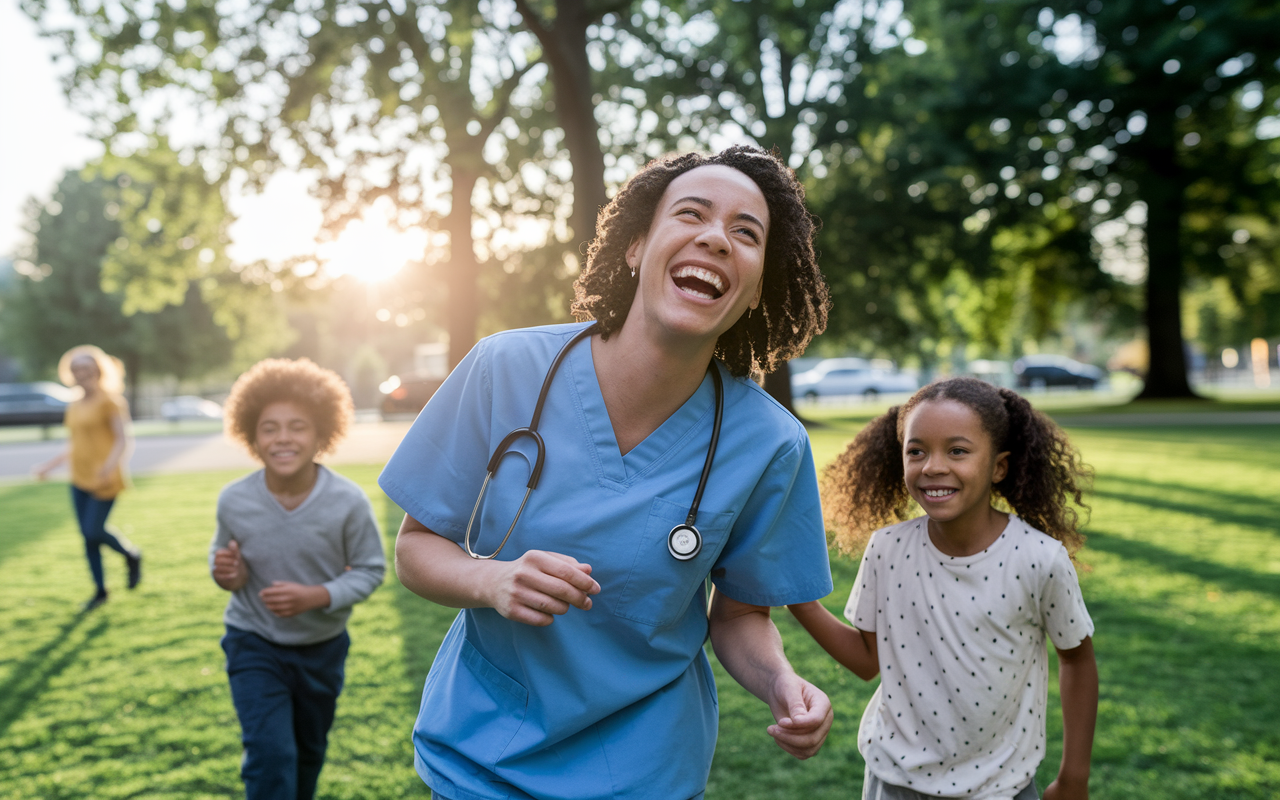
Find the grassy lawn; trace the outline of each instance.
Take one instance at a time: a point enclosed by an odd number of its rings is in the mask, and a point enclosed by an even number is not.
[[[1072,435],[1098,473],[1082,583],[1096,626],[1102,694],[1091,796],[1098,798],[1271,798],[1280,794],[1280,703],[1275,676],[1280,650],[1280,427],[1200,427],[1073,430]],[[238,730],[218,647],[225,596],[207,577],[205,557],[217,491],[234,472],[143,478],[119,503],[112,520],[146,551],[146,576],[137,591],[125,592],[123,560],[105,552],[112,600],[92,615],[77,612],[92,591],[64,485],[29,484],[0,486],[0,643],[0,798],[191,798],[240,796]],[[409,736],[421,684],[453,613],[410,595],[391,577],[352,617],[353,649],[319,796],[327,798],[427,797],[413,770]],[[855,743],[858,720],[874,688],[838,667],[782,612],[776,616],[794,664],[832,696],[838,718],[827,745],[817,757],[801,764],[780,753],[764,732],[768,710],[720,673],[721,727],[709,798],[846,798],[858,796],[863,768]],[[812,435],[819,464],[833,456],[867,416],[829,410]],[[399,513],[375,488],[376,466],[340,469],[367,488],[386,527],[388,552]],[[1038,779],[1042,788],[1052,776],[1061,750],[1056,695],[1050,698],[1049,753]],[[837,557],[831,609],[841,611],[857,565]]]

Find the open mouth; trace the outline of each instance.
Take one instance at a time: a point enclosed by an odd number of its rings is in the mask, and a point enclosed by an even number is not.
[[[949,488],[947,489],[931,489],[923,490],[924,496],[933,499],[945,499],[950,497],[958,492],[958,489]]]
[[[726,288],[724,279],[713,271],[705,268],[694,266],[682,266],[673,271],[672,276],[674,282],[684,293],[707,299],[717,299],[722,296]]]

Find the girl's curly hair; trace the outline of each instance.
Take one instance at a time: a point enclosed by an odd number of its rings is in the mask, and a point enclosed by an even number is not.
[[[934,382],[920,389],[903,406],[896,406],[867,425],[841,455],[825,469],[823,480],[823,507],[840,549],[853,555],[863,549],[870,534],[880,527],[908,519],[911,500],[904,480],[903,433],[907,417],[921,404],[935,400],[953,400],[973,409],[998,452],[1009,452],[1007,476],[992,487],[997,495],[1028,524],[1063,542],[1073,559],[1084,542],[1079,515],[1068,501],[1088,511],[1082,497],[1093,477],[1093,470],[1081,462],[1080,455],[1057,425],[1017,393],[967,376]]]
[[[347,385],[339,375],[305,358],[295,359],[266,359],[256,364],[237,379],[224,406],[227,436],[244,446],[254,458],[259,458],[254,446],[259,418],[267,406],[277,402],[292,402],[307,412],[316,428],[319,456],[328,453],[346,434],[354,416],[354,405]]]
[[[599,215],[596,237],[589,247],[586,266],[576,282],[572,310],[577,320],[595,320],[604,340],[623,327],[636,292],[637,282],[625,259],[630,243],[647,234],[664,191],[676,177],[704,165],[725,165],[750,177],[763,192],[771,218],[766,242],[760,305],[752,315],[745,315],[718,339],[716,354],[736,376],[747,376],[754,366],[769,373],[782,361],[799,356],[813,337],[825,329],[830,301],[813,246],[816,223],[804,204],[804,191],[791,170],[774,155],[751,146],[734,146],[714,156],[694,153],[666,157],[652,161],[620,190]]]

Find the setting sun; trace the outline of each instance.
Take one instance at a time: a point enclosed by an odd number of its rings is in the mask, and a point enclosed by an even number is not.
[[[422,230],[399,231],[392,228],[385,220],[363,218],[351,222],[333,241],[322,244],[317,248],[317,254],[327,273],[332,276],[350,275],[364,281],[373,282],[384,280],[394,275],[409,262],[422,259],[427,242],[427,234]]]

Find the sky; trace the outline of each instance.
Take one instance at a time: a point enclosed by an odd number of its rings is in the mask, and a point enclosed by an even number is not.
[[[51,57],[56,46],[38,37],[35,24],[18,8],[18,0],[0,0],[0,258],[13,257],[25,238],[23,208],[29,196],[47,202],[66,170],[80,167],[102,153],[102,146],[86,136],[89,122],[70,110]],[[230,256],[245,263],[260,258],[280,260],[312,250],[321,218],[319,204],[307,195],[306,182],[297,174],[281,174],[261,196],[232,198],[231,207],[238,219],[230,231],[234,243]],[[339,264],[331,272],[343,272]]]
[[[0,0],[0,257],[11,256],[24,235],[22,229],[22,210],[27,198],[33,196],[47,201],[65,169],[78,167],[101,152],[101,146],[86,137],[87,122],[70,111],[51,60],[52,45],[38,38],[33,22],[18,9],[18,0]]]

